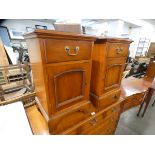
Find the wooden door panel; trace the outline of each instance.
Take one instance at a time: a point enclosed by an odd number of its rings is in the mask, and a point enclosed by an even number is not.
[[[77,62],[73,63],[61,63],[53,65],[47,67],[47,71],[48,79],[47,78],[48,84],[49,94],[51,109],[52,113],[61,110],[79,102],[84,100],[88,100],[89,99],[90,79],[90,62],[84,63],[80,63]]]
[[[73,70],[65,71],[61,73],[54,76],[55,94],[56,99],[56,103],[57,107],[60,107],[70,102],[84,97],[84,86],[85,70],[77,69],[75,70]],[[65,88],[65,92],[64,89],[64,84],[66,83]],[[76,86],[73,85],[75,84]]]
[[[125,59],[118,59],[114,58],[116,59],[110,59],[107,64],[106,69],[105,77],[104,90],[106,92],[116,88],[120,86],[120,84],[122,77],[123,71],[124,69]]]
[[[105,89],[109,89],[109,87],[113,87],[115,85],[119,84],[120,75],[122,66],[122,64],[111,64],[113,65],[109,65],[107,69],[107,72],[105,85]]]

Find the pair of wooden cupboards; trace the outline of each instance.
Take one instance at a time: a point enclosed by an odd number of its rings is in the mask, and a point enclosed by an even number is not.
[[[104,135],[109,134],[114,134],[120,115],[122,98],[120,100],[120,85],[125,64],[128,54],[129,46],[132,41],[128,39],[122,39],[98,37],[86,35],[74,34],[49,30],[37,30],[33,32],[25,35],[29,53],[36,93],[41,103],[37,105],[48,123],[50,134],[62,134],[85,135],[100,134]]]

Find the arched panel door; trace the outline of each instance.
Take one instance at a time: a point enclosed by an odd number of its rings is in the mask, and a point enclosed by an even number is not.
[[[48,73],[48,85],[50,100],[51,107],[53,112],[61,110],[79,102],[84,100],[88,100],[89,98],[90,76],[90,67],[89,63],[81,63],[77,65],[76,63],[74,64],[68,64],[64,66],[59,64],[58,66],[52,66],[48,67],[47,71]]]
[[[104,92],[106,92],[116,88],[119,88],[120,87],[120,83],[122,78],[123,71],[124,69],[125,59],[114,59],[110,61],[109,61],[106,67],[106,71],[104,83]]]

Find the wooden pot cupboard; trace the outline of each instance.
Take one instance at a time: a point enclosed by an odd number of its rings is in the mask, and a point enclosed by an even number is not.
[[[116,102],[117,102],[120,97],[120,91],[121,93],[120,86],[123,72],[125,67],[125,63],[128,56],[129,46],[132,41],[128,39],[124,39],[108,38],[98,37],[95,42],[94,47],[92,58],[92,66],[91,81],[90,98],[92,102],[96,107],[99,111],[107,107]]]
[[[34,30],[36,31],[24,35],[27,43],[33,75],[33,79],[35,87],[35,90],[41,104],[38,104],[38,107],[48,124],[50,134],[114,134],[121,111],[121,107],[123,100],[120,96],[120,87],[121,78],[128,52],[129,45],[132,41],[125,39],[111,39],[103,38],[101,39],[94,36],[85,35],[61,32],[50,30]]]

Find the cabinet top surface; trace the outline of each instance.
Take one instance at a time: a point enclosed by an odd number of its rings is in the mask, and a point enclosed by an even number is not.
[[[68,32],[64,32],[52,30],[38,30],[40,29],[36,30],[32,32],[24,34],[24,38],[26,39],[33,38],[59,38],[72,39],[87,40],[96,41],[96,43],[105,42],[120,42],[129,43],[133,42],[133,41],[129,39],[119,38],[105,37],[92,35],[80,34],[72,33]]]
[[[52,30],[37,30],[33,31],[34,32],[24,34],[24,38],[28,39],[29,38],[64,38],[73,39],[86,40],[90,40],[95,41],[96,39],[96,37],[91,35],[77,34],[76,33],[64,32]]]
[[[117,42],[115,43],[119,42],[117,43],[121,42],[124,43],[122,42],[126,43],[130,43],[129,44],[133,42],[133,40],[124,38],[120,38],[106,37],[105,37],[100,36],[96,37],[96,43],[100,43],[109,42]]]

